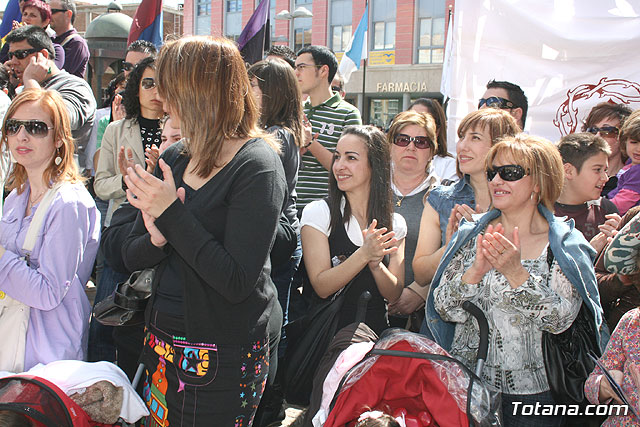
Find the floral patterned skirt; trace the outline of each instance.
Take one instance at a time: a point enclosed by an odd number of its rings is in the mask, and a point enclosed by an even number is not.
[[[156,312],[145,339],[143,358],[147,375],[143,391],[144,399],[151,414],[144,424],[151,427],[160,426],[184,427],[209,425],[239,427],[251,426],[266,383],[269,361],[269,350],[266,336],[243,346],[235,345],[219,345],[215,343],[189,343],[181,332],[182,319]]]

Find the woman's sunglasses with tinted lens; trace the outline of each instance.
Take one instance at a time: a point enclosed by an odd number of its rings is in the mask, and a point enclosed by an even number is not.
[[[420,136],[412,137],[402,134],[398,134],[394,139],[393,143],[400,147],[407,147],[412,141],[417,149],[425,149],[433,147],[433,142],[426,136]]]
[[[492,168],[488,168],[486,171],[486,175],[489,182],[490,182],[494,179],[496,175],[499,175],[502,180],[510,182],[517,181],[523,178],[527,174],[522,166],[518,165],[506,165],[502,166],[496,166]]]
[[[48,133],[48,131],[53,129],[53,127],[49,127],[45,122],[37,120],[26,120],[8,119],[5,124],[4,132],[5,136],[12,136],[17,134],[23,125],[27,133],[35,137],[44,138]]]
[[[593,133],[591,134],[596,134],[599,132],[601,136],[605,137],[612,136],[618,136],[619,132],[619,129],[613,126],[604,126],[599,128],[597,127],[590,127],[586,129],[586,132]]]
[[[152,89],[156,87],[156,83],[154,79],[155,78],[148,77],[147,78],[143,78],[141,81],[141,84],[142,88],[147,90]]]

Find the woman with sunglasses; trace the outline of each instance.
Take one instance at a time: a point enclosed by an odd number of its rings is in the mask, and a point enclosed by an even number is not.
[[[484,162],[489,149],[502,137],[515,135],[520,131],[515,119],[506,111],[486,108],[468,114],[461,122],[458,128],[459,141],[456,145],[458,168],[463,177],[453,186],[438,186],[429,194],[421,219],[419,237],[413,262],[414,280],[425,287],[430,282],[443,254],[444,250],[455,230],[460,219],[464,217],[470,220],[473,213],[488,211],[491,201],[485,174]]]
[[[404,283],[404,238],[406,234],[406,223],[401,216],[393,212],[390,177],[390,159],[389,146],[383,133],[373,126],[349,126],[343,132],[336,146],[329,183],[329,195],[327,199],[315,201],[305,207],[301,221],[301,234],[305,265],[311,285],[320,298],[328,298],[349,284],[338,320],[339,329],[355,321],[359,296],[365,291],[371,292],[372,297],[367,306],[365,321],[378,335],[388,327],[386,301],[393,302],[401,295]]]
[[[608,171],[609,179],[602,190],[601,195],[606,197],[612,190],[616,188],[618,180],[617,174],[625,164],[627,158],[621,151],[619,135],[619,131],[626,118],[633,112],[627,105],[604,102],[598,104],[592,108],[584,122],[582,128],[582,132],[587,132],[600,135],[608,143],[611,150],[608,160]]]
[[[9,175],[8,184],[12,191],[6,199],[0,224],[0,297],[4,300],[7,296],[30,307],[24,355],[24,371],[40,363],[46,364],[56,360],[69,359],[84,360],[85,356],[90,304],[83,289],[90,276],[98,247],[100,227],[99,214],[92,198],[85,188],[73,157],[74,147],[67,110],[58,92],[39,89],[28,89],[17,95],[6,114],[2,130],[2,144],[12,155],[16,162]],[[28,252],[24,249],[27,232],[41,203],[44,209],[49,200],[32,251]],[[4,341],[2,352],[8,352],[14,344]]]
[[[473,221],[462,221],[455,238],[447,248],[432,282],[427,304],[427,324],[435,340],[453,355],[473,369],[478,348],[479,333],[476,321],[462,309],[462,302],[471,301],[483,311],[489,323],[489,350],[483,373],[484,381],[499,388],[502,393],[502,408],[506,426],[561,426],[561,417],[545,415],[524,415],[515,411],[513,403],[551,405],[555,403],[550,391],[542,349],[542,331],[558,334],[570,327],[584,303],[599,332],[602,321],[602,313],[592,261],[595,253],[581,233],[564,220],[553,215],[552,209],[564,183],[562,160],[558,151],[552,143],[542,138],[520,134],[504,139],[491,148],[486,158],[486,172],[493,208]],[[606,332],[601,331],[596,339],[603,348],[606,343]]]
[[[128,202],[142,211],[122,249],[123,261],[131,271],[157,266],[152,293],[147,305],[146,327],[148,331],[143,352],[149,390],[147,402],[151,410],[163,402],[163,411],[152,411],[149,421],[152,425],[189,426],[250,426],[265,387],[269,363],[269,319],[277,303],[277,293],[269,274],[271,267],[269,256],[279,218],[285,204],[286,182],[276,140],[258,127],[258,112],[243,59],[234,42],[224,38],[192,36],[164,44],[157,60],[158,91],[170,116],[180,127],[184,139],[167,149],[159,160],[154,174],[147,173],[141,165],[129,168],[126,178]]]
[[[434,155],[438,150],[435,122],[431,115],[410,111],[406,111],[398,114],[394,119],[387,134],[387,139],[390,147],[392,166],[392,179],[391,184],[394,195],[394,211],[402,216],[407,224],[407,236],[405,240],[405,260],[404,289],[400,298],[389,306],[390,322],[392,326],[406,327],[407,317],[424,305],[428,288],[420,286],[414,282],[412,263],[417,243],[421,216],[428,193],[441,181],[435,172],[433,163]],[[412,315],[410,324],[419,328],[423,316],[419,315],[419,321]]]
[[[435,174],[443,181],[453,183],[459,181],[459,176],[457,175],[456,160],[448,151],[447,142],[447,123],[444,110],[441,105],[437,100],[429,98],[419,98],[410,105],[408,110],[431,115],[436,124],[436,134],[437,144],[432,162]]]
[[[103,200],[111,202],[105,221],[105,226],[109,224],[112,214],[126,198],[126,187],[123,178],[126,173],[126,168],[137,164],[146,165],[147,150],[156,153],[161,143],[161,130],[159,122],[164,113],[162,103],[157,97],[155,78],[155,61],[154,57],[148,57],[139,62],[128,77],[123,96],[123,102],[126,112],[126,118],[110,123],[105,130],[102,140],[94,184],[95,193]]]

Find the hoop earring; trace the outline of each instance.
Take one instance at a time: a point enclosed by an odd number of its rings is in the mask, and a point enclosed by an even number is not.
[[[59,146],[56,150],[56,154],[57,154],[54,160],[55,165],[58,166],[62,163],[62,158],[60,155],[60,148]]]
[[[534,201],[533,196],[536,195],[537,197],[537,201],[534,203],[537,205],[539,204],[541,199],[540,194],[539,192],[532,191],[531,195],[530,196],[530,200],[533,201]]]

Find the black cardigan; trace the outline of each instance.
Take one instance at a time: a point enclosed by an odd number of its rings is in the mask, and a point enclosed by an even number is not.
[[[276,290],[270,278],[269,252],[273,243],[278,219],[285,203],[286,185],[282,164],[276,152],[262,139],[254,139],[247,142],[228,164],[198,190],[186,205],[177,200],[157,218],[155,224],[169,242],[162,250],[152,244],[141,217],[137,218],[131,234],[122,247],[123,260],[128,270],[133,271],[159,265],[153,287],[164,286],[182,286],[186,337],[190,342],[245,344],[256,338],[265,337],[267,323],[273,304],[277,303]],[[177,189],[183,185],[183,174],[189,161],[182,143],[176,143],[162,155],[171,166]],[[177,283],[163,283],[163,270],[168,265],[184,279]],[[153,303],[153,295],[146,312],[149,317]]]

